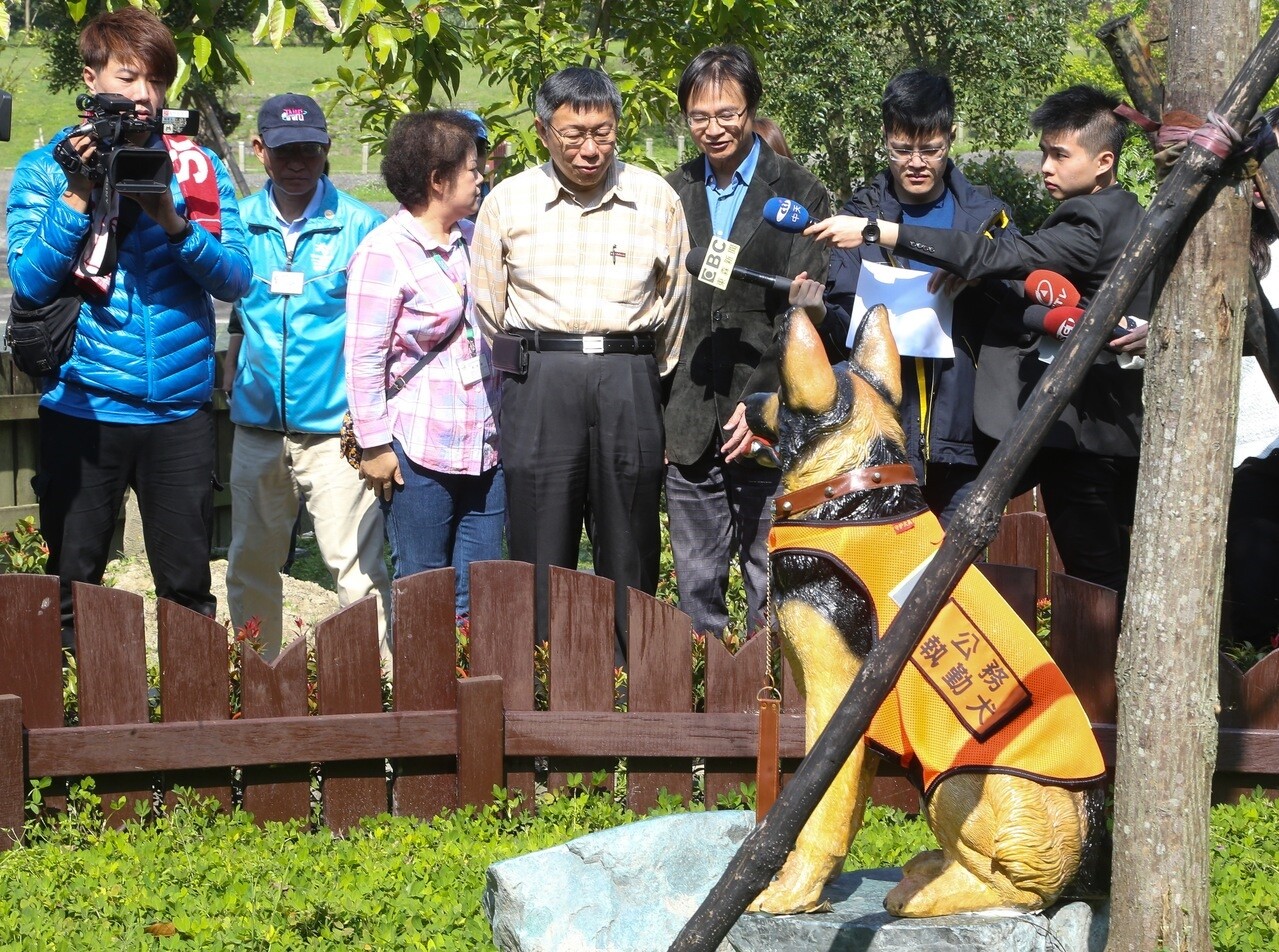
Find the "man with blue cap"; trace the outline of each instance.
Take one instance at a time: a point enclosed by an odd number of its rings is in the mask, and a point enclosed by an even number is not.
[[[237,629],[256,617],[265,654],[274,658],[282,642],[282,583],[279,570],[291,550],[291,531],[301,504],[307,506],[321,555],[333,576],[341,606],[373,593],[380,596],[380,647],[385,662],[391,659],[385,614],[389,611],[389,578],[383,555],[383,522],[376,498],[341,455],[338,436],[347,406],[343,357],[346,320],[346,265],[363,238],[385,219],[383,215],[337,189],[325,174],[330,141],[324,113],[312,97],[288,93],[269,98],[261,108],[252,148],[269,176],[264,188],[241,202],[253,272],[250,288],[234,310],[225,378],[235,431],[230,481],[233,525],[227,577],[230,616]]]

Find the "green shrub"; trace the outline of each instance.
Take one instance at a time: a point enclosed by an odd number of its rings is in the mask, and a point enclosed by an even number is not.
[[[20,520],[12,531],[0,533],[0,573],[19,573],[40,574],[44,572],[48,557],[48,547],[36,526],[34,517],[29,516]]]
[[[980,159],[967,160],[962,163],[962,170],[965,177],[975,184],[987,186],[1013,209],[1014,222],[1023,235],[1036,231],[1056,205],[1040,184],[1039,177],[1028,175],[1019,168],[1011,155],[1005,152],[997,152]]]
[[[239,949],[431,949],[464,952],[493,948],[480,902],[489,864],[637,819],[609,793],[579,784],[562,795],[542,796],[535,815],[500,790],[496,804],[482,809],[467,808],[427,822],[384,816],[369,819],[343,838],[296,823],[255,826],[245,813],[220,814],[211,803],[184,796],[176,808],[120,830],[107,829],[91,782],[72,789],[67,813],[33,828],[24,845],[0,855],[0,948],[67,950],[98,948],[149,949],[163,936],[166,948]],[[1212,816],[1211,906],[1214,949],[1231,952],[1279,948],[1279,918],[1273,898],[1279,836],[1279,806],[1258,793],[1238,805],[1215,807]],[[871,806],[848,859],[848,869],[897,865],[935,844],[924,822],[885,807]],[[677,798],[663,794],[657,814],[684,810]]]

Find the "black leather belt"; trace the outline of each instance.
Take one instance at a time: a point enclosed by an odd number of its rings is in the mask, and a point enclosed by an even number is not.
[[[528,341],[530,350],[540,352],[571,352],[591,354],[617,354],[648,355],[655,354],[656,344],[653,334],[575,335],[571,334],[511,329],[511,333]]]

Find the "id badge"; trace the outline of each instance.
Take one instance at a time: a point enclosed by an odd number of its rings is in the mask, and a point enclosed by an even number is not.
[[[301,271],[275,271],[272,275],[270,285],[271,294],[286,295],[295,295],[303,292],[304,276]]]
[[[698,275],[698,280],[721,290],[726,290],[741,247],[719,236],[712,238],[708,247],[702,268]]]
[[[485,355],[481,354],[461,360],[457,365],[460,381],[464,387],[471,387],[485,378],[489,372],[488,361]]]

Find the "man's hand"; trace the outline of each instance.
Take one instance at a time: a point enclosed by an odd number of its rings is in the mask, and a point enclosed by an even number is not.
[[[63,168],[68,183],[62,199],[74,210],[83,213],[87,212],[90,206],[94,182],[86,176],[69,172]],[[94,137],[86,134],[68,136],[65,141],[69,148],[77,154],[81,162],[87,165],[91,164],[97,152],[97,143]]]
[[[812,224],[805,229],[804,234],[842,249],[855,249],[863,244],[862,234],[868,223],[867,218],[838,214]]]
[[[168,187],[161,192],[154,194],[132,194],[123,196],[136,202],[146,214],[162,226],[169,237],[175,237],[185,230],[188,223],[186,219],[177,213],[172,193]]]
[[[1150,329],[1150,323],[1144,323],[1128,334],[1110,341],[1107,345],[1112,352],[1141,356],[1146,355],[1147,339]]]
[[[746,421],[746,409],[745,404],[739,403],[728,421],[723,427],[727,436],[726,441],[721,448],[725,463],[729,463],[744,455],[749,448],[753,435]]]
[[[942,295],[953,300],[964,290],[977,284],[978,280],[966,280],[952,273],[940,269],[933,272],[929,277],[927,289],[930,293]]]
[[[808,272],[804,271],[795,277],[791,285],[788,299],[791,307],[802,308],[815,326],[820,326],[826,314],[826,308],[824,302],[824,285],[808,278]]]
[[[390,501],[396,485],[403,486],[404,482],[395,452],[389,443],[381,446],[363,450],[359,474],[368,488],[374,491],[380,498]]]

